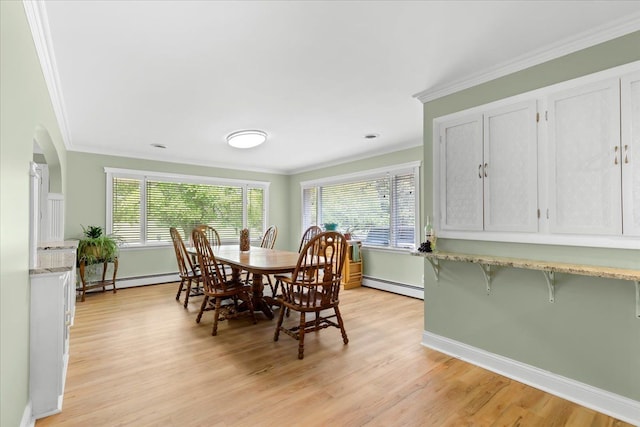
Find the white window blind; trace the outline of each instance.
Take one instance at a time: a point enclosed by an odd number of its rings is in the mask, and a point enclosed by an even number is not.
[[[122,239],[128,245],[166,244],[171,241],[169,227],[176,227],[186,240],[194,226],[204,224],[214,227],[218,232],[223,242],[238,242],[241,228],[249,228],[252,239],[258,240],[264,232],[266,221],[266,205],[268,183],[260,182],[245,182],[233,180],[221,180],[217,183],[215,178],[210,178],[157,174],[149,175],[142,171],[114,170],[105,168],[107,175],[107,231]]]
[[[418,164],[405,165],[341,177],[335,177],[328,180],[302,183],[302,217],[303,229],[315,224],[337,223],[339,231],[352,233],[353,238],[360,240],[366,245],[373,246],[399,248],[415,248],[416,240],[418,209],[417,187],[418,179]]]

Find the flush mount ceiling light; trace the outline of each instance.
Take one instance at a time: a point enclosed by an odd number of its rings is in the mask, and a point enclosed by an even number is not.
[[[237,131],[230,134],[226,137],[227,142],[230,146],[243,149],[250,148],[257,146],[265,142],[267,138],[267,134],[265,132],[258,130],[240,130],[242,131]]]

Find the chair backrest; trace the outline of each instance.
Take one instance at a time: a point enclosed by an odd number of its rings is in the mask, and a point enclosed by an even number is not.
[[[198,261],[202,276],[205,293],[214,293],[218,290],[225,291],[227,290],[227,283],[219,279],[223,276],[219,268],[219,265],[215,258],[213,250],[204,231],[198,228],[194,228],[192,232],[192,240],[197,253]]]
[[[195,228],[202,230],[205,234],[209,242],[213,247],[217,247],[221,246],[221,240],[219,234],[216,229],[208,225],[202,224],[195,226]]]
[[[295,301],[301,305],[308,308],[332,305],[338,303],[344,260],[347,255],[347,241],[341,233],[333,231],[319,233],[315,236],[305,245],[300,253],[296,268],[291,277],[296,278],[294,285],[283,290],[284,300]],[[288,294],[298,286],[312,286],[316,292],[303,292],[296,296]]]
[[[195,272],[195,270],[190,256],[187,251],[183,240],[179,232],[175,227],[170,227],[170,234],[172,239],[175,252],[180,275],[185,276],[189,273]]]
[[[315,225],[313,225],[308,228],[305,231],[302,236],[298,252],[301,252],[303,248],[313,237],[322,232],[322,230],[319,226]]]
[[[277,236],[277,228],[275,225],[271,225],[266,231],[264,235],[261,243],[261,247],[264,248],[273,249]]]

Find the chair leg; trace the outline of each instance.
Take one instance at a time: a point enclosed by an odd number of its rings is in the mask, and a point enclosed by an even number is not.
[[[216,336],[217,334],[217,329],[220,311],[221,305],[221,298],[215,298],[215,305],[214,318],[212,332],[211,336]]]
[[[203,313],[205,310],[209,297],[206,295],[205,295],[202,302],[200,310],[196,319],[196,323],[200,323]]]
[[[184,304],[184,308],[187,308],[192,285],[192,279],[190,276],[188,279],[186,292]]]
[[[279,335],[282,325],[285,311],[283,306],[279,313],[276,328],[274,334],[274,341],[278,341],[279,337]]]
[[[334,308],[335,310],[336,316],[341,332],[343,339],[344,344],[348,344],[349,341],[344,327],[344,323],[341,316],[339,309],[336,305]]]
[[[300,327],[298,333],[299,337],[298,354],[298,359],[303,359],[304,355],[304,347],[305,325],[305,312],[301,310],[300,315]]]
[[[176,300],[179,300],[181,293],[183,289],[185,279],[183,277],[181,281],[182,282],[180,282],[176,296]]]

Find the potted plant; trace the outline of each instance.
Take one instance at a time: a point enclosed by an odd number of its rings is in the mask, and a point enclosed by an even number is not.
[[[84,237],[79,242],[77,250],[77,256],[78,262],[83,261],[87,266],[106,261],[110,262],[116,260],[119,249],[119,240],[113,236],[104,235],[102,227],[96,226],[90,226],[86,227],[82,226]]]

